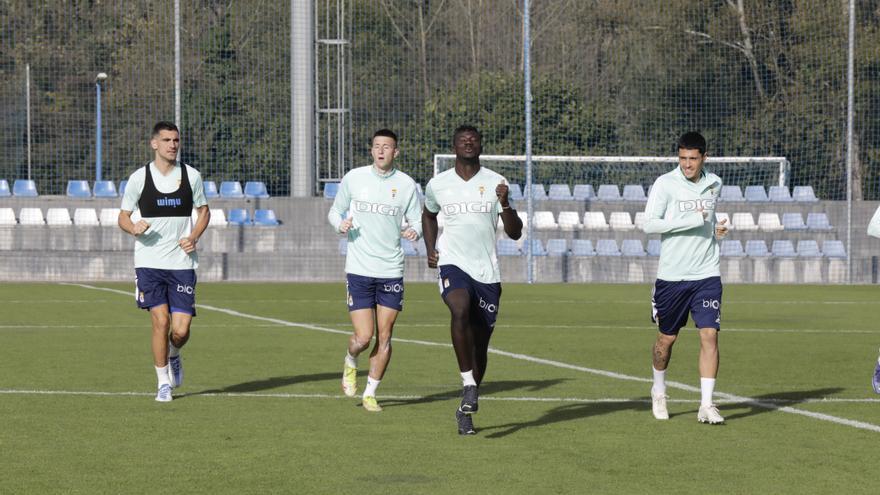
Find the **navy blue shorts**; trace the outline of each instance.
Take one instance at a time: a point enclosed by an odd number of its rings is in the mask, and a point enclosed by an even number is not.
[[[165,304],[169,306],[169,312],[175,312],[196,316],[195,299],[196,277],[195,270],[191,269],[177,270],[171,270],[147,268],[136,268],[136,297],[138,308],[146,309]]]
[[[471,308],[480,314],[488,329],[493,330],[496,322],[502,289],[500,283],[493,283],[487,284],[476,281],[461,269],[454,265],[441,265],[439,269],[439,282],[441,294],[444,299],[450,291],[462,288],[467,290],[472,301]]]
[[[404,286],[403,278],[375,278],[352,274],[347,274],[347,302],[349,311],[363,309],[374,308],[378,305],[399,311],[403,309]]]
[[[652,296],[652,321],[658,324],[661,333],[669,335],[677,335],[680,329],[687,324],[689,311],[697,328],[714,328],[720,330],[722,290],[721,278],[716,276],[700,280],[690,281],[671,281],[656,280]]]

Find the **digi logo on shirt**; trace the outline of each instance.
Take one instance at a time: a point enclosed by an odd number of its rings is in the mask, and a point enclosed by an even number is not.
[[[694,200],[678,201],[678,208],[680,212],[686,212],[704,210],[714,210],[716,203],[715,199],[698,199]]]
[[[397,216],[400,212],[400,207],[378,203],[372,203],[364,201],[354,200],[353,199],[352,204],[354,211],[365,213],[372,213],[390,216]]]
[[[449,216],[470,213],[490,213],[494,205],[494,202],[461,202],[459,203],[450,203],[442,206],[443,213]]]

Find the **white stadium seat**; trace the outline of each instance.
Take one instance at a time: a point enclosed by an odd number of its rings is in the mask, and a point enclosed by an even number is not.
[[[746,213],[734,213],[732,218],[733,222],[733,228],[737,230],[748,231],[753,231],[758,230],[758,225],[754,223],[754,218],[751,213],[744,212]]]
[[[21,208],[19,215],[19,221],[21,225],[43,225],[45,224],[42,212],[40,208],[26,207],[28,208]]]
[[[758,219],[758,225],[761,230],[767,232],[774,232],[783,230],[783,226],[778,215],[779,214],[766,212],[764,213],[760,213]]]
[[[583,225],[584,229],[593,230],[607,230],[609,227],[603,212],[599,211],[589,211],[584,213]]]
[[[224,210],[221,208],[211,208],[210,211],[211,217],[209,221],[209,226],[227,226],[227,221],[226,216]]]
[[[0,208],[0,225],[16,225],[17,222],[13,208]]]
[[[92,208],[76,208],[74,212],[74,224],[78,226],[99,226],[99,221],[96,211]]]
[[[633,230],[635,227],[628,212],[611,212],[609,220],[609,224],[612,230]]]
[[[66,208],[50,208],[47,210],[46,221],[47,225],[58,226],[68,226],[72,225],[71,218],[69,212]]]
[[[557,229],[558,225],[551,211],[535,211],[533,219],[534,219],[534,227],[538,229]]]
[[[580,219],[578,213],[574,211],[560,211],[558,217],[558,225],[560,229],[565,230],[576,230],[580,228]]]
[[[99,219],[101,225],[105,227],[118,226],[118,217],[120,210],[119,208],[102,208],[100,212]]]

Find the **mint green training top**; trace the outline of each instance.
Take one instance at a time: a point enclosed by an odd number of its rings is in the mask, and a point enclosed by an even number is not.
[[[401,244],[401,232],[404,221],[421,236],[421,209],[415,183],[411,177],[396,169],[391,169],[387,175],[381,175],[372,164],[352,169],[343,178],[328,215],[328,221],[337,232],[345,214],[352,218],[353,224],[347,233],[348,243],[345,269],[346,273],[377,278],[401,278],[404,271],[404,254]]]
[[[677,165],[673,170],[659,177],[653,184],[645,210],[646,218],[642,229],[649,234],[661,234],[661,250],[657,278],[666,281],[684,281],[699,280],[720,275],[719,244],[715,236],[716,219],[715,214],[716,202],[721,190],[722,182],[718,176],[703,170],[699,181],[695,183],[686,178]]]

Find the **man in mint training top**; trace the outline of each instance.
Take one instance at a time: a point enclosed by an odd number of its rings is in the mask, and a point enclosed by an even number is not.
[[[149,311],[152,319],[152,350],[158,383],[157,402],[168,402],[172,400],[172,389],[180,386],[184,378],[180,350],[189,339],[191,322],[195,315],[196,269],[199,264],[195,245],[209,223],[210,215],[201,177],[197,170],[177,160],[180,149],[179,131],[175,123],[159,122],[153,128],[150,144],[155,153],[153,162],[135,171],[130,177],[122,199],[118,222],[120,228],[135,237],[135,251],[136,295],[138,307]],[[131,217],[134,211],[139,211],[141,219],[134,223]],[[197,214],[195,226],[190,219],[194,209]]]
[[[361,405],[368,411],[377,412],[382,410],[375,397],[377,388],[384,375],[392,353],[391,341],[393,326],[399,313],[403,308],[404,286],[403,282],[404,254],[401,244],[402,237],[408,242],[418,240],[421,234],[420,205],[415,182],[409,176],[393,167],[393,163],[399,152],[395,133],[384,128],[373,135],[371,152],[373,164],[353,169],[344,175],[327,219],[336,232],[348,236],[346,263],[348,311],[354,328],[344,361],[342,389],[349,398],[356,394],[357,356],[369,346],[375,330],[376,342],[370,356],[370,369]]]
[[[653,364],[652,411],[656,419],[668,420],[665,374],[679,330],[686,325],[689,312],[699,330],[700,341],[699,366],[701,389],[701,402],[698,412],[698,422],[718,425],[725,420],[711,401],[719,364],[718,333],[720,329],[722,286],[720,275],[718,238],[727,234],[726,220],[716,224],[715,209],[722,185],[719,177],[704,170],[706,156],[706,141],[698,132],[687,132],[680,137],[678,143],[678,167],[655,180],[645,209],[646,217],[643,229],[647,234],[661,234],[661,250],[658,272],[652,299],[653,310],[652,319],[660,327],[653,349]]]
[[[497,223],[500,214],[506,235],[515,240],[521,238],[522,222],[508,201],[508,182],[503,176],[480,166],[481,135],[475,127],[461,126],[454,131],[453,146],[456,157],[454,168],[442,172],[429,181],[425,191],[425,205],[422,218],[429,267],[439,267],[440,294],[451,312],[451,336],[463,385],[462,401],[456,412],[459,435],[475,434],[471,415],[478,410],[478,387],[485,375],[489,342],[495,325],[501,296],[500,273],[495,249]],[[444,216],[444,231],[438,240],[438,213]]]
[[[880,238],[880,207],[878,207],[870,221],[867,230],[867,234],[873,237]],[[872,379],[872,386],[875,393],[880,394],[880,358],[878,358],[877,362],[876,362]]]

